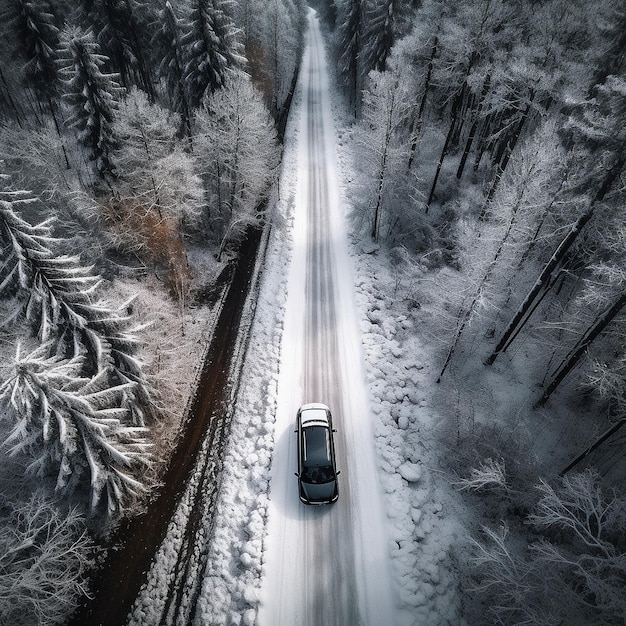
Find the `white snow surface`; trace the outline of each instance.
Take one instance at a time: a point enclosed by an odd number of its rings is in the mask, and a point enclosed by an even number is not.
[[[376,248],[362,249],[347,231],[350,202],[344,193],[352,174],[349,148],[336,141],[343,134],[332,114],[333,86],[328,84],[325,54],[312,61],[311,37],[319,36],[317,18],[312,11],[305,59],[287,130],[281,179],[255,314],[235,405],[213,522],[209,514],[195,551],[208,554],[203,571],[196,572],[201,582],[193,623],[271,626],[314,623],[414,626],[463,623],[453,545],[464,546],[466,533],[460,501],[438,466],[435,433],[439,418],[431,400],[436,376],[430,349],[415,330],[418,318],[394,297],[395,277]],[[307,221],[304,216],[309,176],[306,105],[303,78],[312,62],[320,62],[323,153],[328,180],[327,194],[331,238],[336,351],[340,362],[322,387],[308,384],[303,373]],[[295,475],[295,414],[299,403],[326,399],[306,397],[310,390],[332,385],[331,396],[336,399],[336,384],[341,385],[338,410],[338,462],[340,470],[340,501],[328,507],[307,507],[299,502]],[[179,521],[195,506],[186,493],[133,613],[132,624],[179,623],[160,620],[180,542]],[[329,597],[331,617],[323,612]],[[352,576],[355,580],[345,585],[344,576]],[[328,587],[340,583],[340,593]],[[309,534],[316,542],[307,548]]]

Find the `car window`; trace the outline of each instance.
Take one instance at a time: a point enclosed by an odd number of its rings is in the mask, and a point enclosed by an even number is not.
[[[312,426],[304,429],[302,433],[303,439],[303,467],[330,466],[330,449],[329,432],[326,427],[318,426]]]

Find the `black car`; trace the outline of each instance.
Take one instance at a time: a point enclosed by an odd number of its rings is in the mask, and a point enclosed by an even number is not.
[[[296,475],[298,479],[300,500],[304,503],[317,505],[334,503],[338,498],[338,485],[334,446],[331,410],[326,405],[319,403],[311,403],[301,406],[297,413],[298,471]]]

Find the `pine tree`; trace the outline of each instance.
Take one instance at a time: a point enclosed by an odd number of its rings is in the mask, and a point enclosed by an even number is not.
[[[149,45],[148,23],[152,18],[147,14],[151,4],[132,0],[79,0],[82,7],[82,22],[93,32],[102,52],[107,56],[107,64],[119,74],[121,84],[128,90],[135,83],[150,95],[151,100],[155,99],[150,68],[146,60],[145,51]]]
[[[229,74],[245,62],[241,45],[238,39],[238,33],[227,11],[231,3],[227,0],[192,0],[192,5],[187,16],[182,20],[183,34],[182,41],[185,51],[186,64],[184,72],[189,104],[193,108],[197,108],[206,94],[211,93],[225,85]]]
[[[99,53],[99,48],[91,31],[83,32],[74,27],[68,27],[63,31],[61,39],[61,50],[59,62],[66,91],[64,97],[71,109],[71,116],[67,123],[78,129],[81,142],[90,149],[92,159],[96,162],[97,171],[103,176],[114,173],[114,165],[109,157],[115,143],[112,127],[114,113],[117,107],[117,99],[122,92],[117,75],[103,73],[102,68],[108,58]]]
[[[365,10],[366,15],[365,20],[366,25],[363,49],[363,72],[366,76],[372,68],[382,72],[386,68],[387,59],[398,37],[404,34],[406,6],[402,0],[367,0]]]
[[[41,100],[46,102],[51,113],[57,122],[53,103],[53,99],[57,97],[59,91],[58,68],[56,61],[59,42],[59,30],[56,25],[57,19],[49,3],[37,3],[27,0],[14,0],[13,7],[13,14],[3,15],[8,21],[20,46],[21,57],[26,61],[23,71],[24,80],[28,86],[32,87],[37,95],[41,105]]]
[[[165,80],[172,109],[181,115],[182,127],[187,136],[191,141],[191,118],[184,80],[184,71],[185,65],[183,44],[181,40],[181,29],[178,18],[169,0],[166,0],[159,10],[158,17],[159,26],[153,37],[153,46],[159,59],[158,73],[159,77]]]
[[[348,0],[346,9],[339,27],[340,71],[344,83],[348,89],[350,100],[353,110],[354,118],[358,115],[360,95],[360,86],[362,78],[361,71],[361,51],[363,46],[365,14],[364,16],[364,0]]]

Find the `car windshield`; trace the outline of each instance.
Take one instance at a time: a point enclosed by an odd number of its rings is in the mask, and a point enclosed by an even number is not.
[[[330,459],[330,445],[328,428],[321,426],[313,426],[303,429],[303,448],[304,454],[301,478],[304,482],[315,484],[327,483],[335,478]]]

